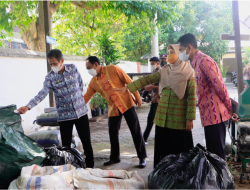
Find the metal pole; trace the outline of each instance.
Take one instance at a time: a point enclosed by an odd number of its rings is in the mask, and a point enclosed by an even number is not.
[[[51,26],[50,13],[49,9],[50,1],[43,1],[44,18],[45,34],[46,51],[46,56],[51,49],[52,49],[51,44],[46,43],[46,36],[51,36]],[[53,94],[52,90],[50,90],[49,95],[49,99],[50,107],[54,107],[54,101]],[[46,57],[47,63],[47,72],[50,72],[51,68],[48,62],[47,58]]]
[[[233,20],[235,36],[235,49],[237,64],[237,77],[238,95],[238,100],[240,100],[240,96],[239,98],[240,93],[244,90],[243,77],[242,57],[241,54],[241,39],[240,32],[239,15],[238,0],[233,0],[232,2],[233,16]]]

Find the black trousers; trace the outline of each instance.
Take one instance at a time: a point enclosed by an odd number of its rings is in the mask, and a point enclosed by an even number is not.
[[[207,150],[212,153],[216,154],[225,160],[225,154],[224,150],[225,148],[226,130],[226,124],[223,122],[221,122],[221,123],[204,127],[206,143]]]
[[[155,129],[155,137],[154,158],[154,169],[158,163],[165,157],[171,154],[179,154],[183,152],[187,152],[194,147],[193,142],[192,133],[193,132],[184,130],[172,129],[164,127],[156,126]]]
[[[90,133],[88,116],[87,114],[77,119],[66,121],[59,122],[60,128],[61,137],[63,146],[71,146],[72,136],[73,125],[75,124],[78,134],[83,146],[84,152],[84,153],[86,156],[86,166],[89,168],[93,168],[94,166],[93,149],[92,149]]]
[[[132,107],[123,114],[132,135],[133,141],[134,142],[137,153],[139,159],[143,159],[147,157],[146,149],[144,140],[142,135],[140,126],[137,114],[135,108],[136,107]],[[109,131],[111,148],[111,152],[110,159],[113,160],[120,160],[120,156],[119,137],[119,132],[122,119],[122,115],[119,111],[120,115],[119,116],[111,117],[109,117],[108,126],[109,124]]]
[[[154,124],[154,122],[153,122],[156,112],[158,104],[159,103],[151,103],[150,109],[147,120],[147,125],[143,135],[145,143],[146,142],[147,142],[149,136],[151,131]]]

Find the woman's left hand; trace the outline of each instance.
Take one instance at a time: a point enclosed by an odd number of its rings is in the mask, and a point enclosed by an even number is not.
[[[186,120],[186,131],[191,131],[193,128],[193,120]]]

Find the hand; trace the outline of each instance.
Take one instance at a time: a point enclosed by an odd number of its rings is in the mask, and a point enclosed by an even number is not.
[[[236,123],[240,120],[241,119],[239,119],[237,114],[233,113],[233,115],[231,119]]]
[[[191,131],[193,128],[193,120],[186,120],[186,131]]]
[[[136,103],[135,101],[136,105],[138,105],[140,107],[141,107],[142,101],[141,97],[140,96],[137,100],[136,98]]]
[[[144,87],[146,92],[147,90],[148,92],[152,89],[152,85],[148,85]]]
[[[29,109],[29,107],[25,106],[18,109],[19,114],[25,114]]]
[[[121,95],[127,91],[128,89],[128,87],[126,86],[119,88],[114,88],[111,90],[115,91],[119,91]]]

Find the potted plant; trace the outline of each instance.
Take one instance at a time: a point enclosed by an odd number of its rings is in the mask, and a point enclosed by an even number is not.
[[[220,69],[223,79],[224,82],[226,82],[227,71],[229,67],[230,66],[223,67],[220,63]]]
[[[107,112],[107,101],[102,97],[101,96],[100,109],[101,107],[101,112],[102,114],[106,114]]]
[[[90,102],[90,106],[92,115],[94,118],[94,116],[98,116],[101,115],[101,111],[99,107],[100,107],[100,105],[101,95],[98,93],[96,93],[92,98]]]

